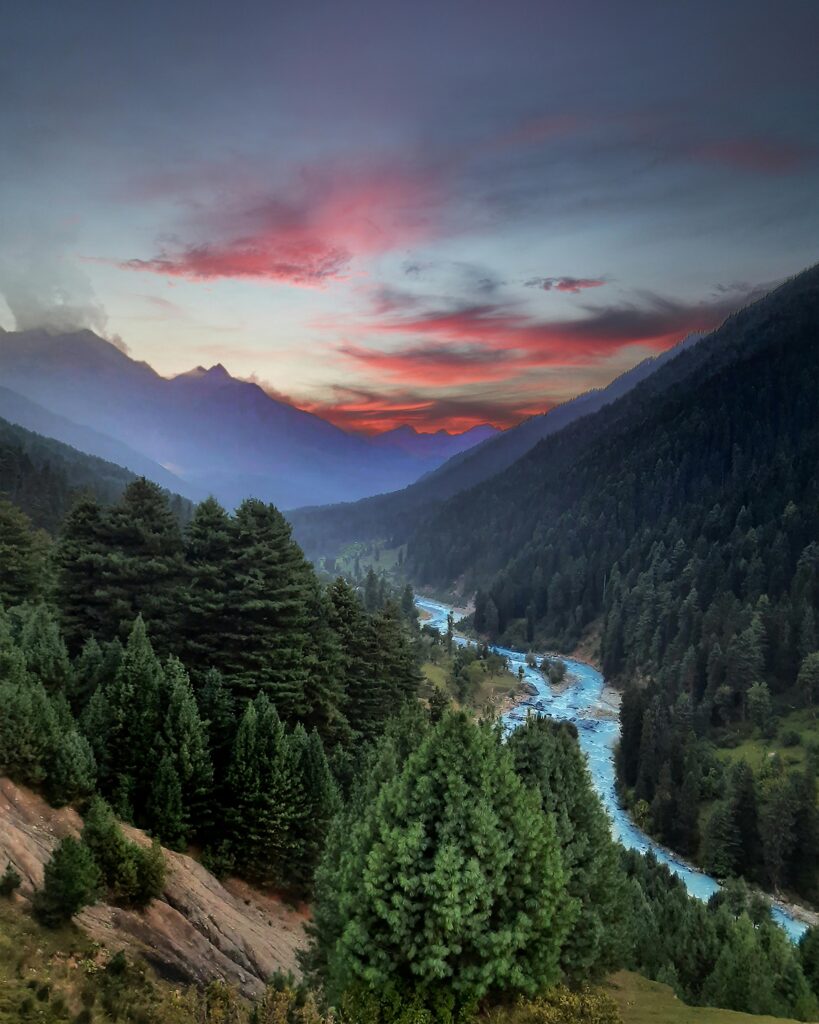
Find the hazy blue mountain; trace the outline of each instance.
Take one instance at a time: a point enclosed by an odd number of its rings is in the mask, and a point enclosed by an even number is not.
[[[200,367],[168,380],[87,329],[62,335],[35,329],[23,332],[0,332],[0,380],[5,387],[76,427],[84,427],[150,461],[138,470],[158,480],[157,466],[185,482],[183,489],[192,494],[212,492],[229,506],[252,494],[285,508],[354,499],[407,485],[444,459],[447,453],[418,455],[393,444],[374,445],[367,437],[349,434],[317,416],[270,397],[258,384],[234,379],[222,366]],[[71,442],[97,453],[101,438],[74,433]],[[53,436],[67,437],[65,423],[52,421]],[[119,461],[134,465],[134,455],[110,452]],[[180,489],[163,478],[157,482]]]
[[[26,397],[0,386],[0,417],[11,423],[16,424],[42,436],[55,439],[78,450],[118,465],[138,476],[144,476],[170,490],[192,499],[200,499],[205,495],[157,463],[117,440],[51,412]]]
[[[391,447],[415,457],[433,462],[441,462],[470,449],[487,440],[498,436],[501,432],[495,427],[489,424],[481,424],[461,433],[451,433],[443,429],[432,433],[419,432],[411,426],[405,425],[371,436],[371,442],[380,447]]]

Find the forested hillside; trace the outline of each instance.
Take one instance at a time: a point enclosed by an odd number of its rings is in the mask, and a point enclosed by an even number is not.
[[[136,479],[134,474],[120,466],[86,454],[64,444],[0,419],[0,499],[6,499],[27,514],[35,526],[53,533],[59,526],[78,495],[86,491],[105,505],[118,499],[128,483]],[[190,503],[174,494],[172,501],[174,514],[183,519],[190,514]]]
[[[173,849],[190,849],[216,874],[234,873],[258,887],[312,900],[312,925],[302,964],[313,993],[291,989],[281,1019],[253,1009],[249,1020],[309,1020],[296,1011],[316,1002],[342,1024],[464,1024],[519,1000],[510,1021],[618,1021],[615,1003],[594,985],[623,964],[670,984],[687,1000],[810,1018],[816,1014],[816,933],[795,948],[744,891],[706,911],[679,887],[671,898],[652,865],[620,856],[571,727],[532,717],[505,743],[501,729],[438,702],[418,702],[420,635],[411,590],[396,599],[371,574],[362,594],[342,579],[322,586],[276,508],[249,498],[231,515],[211,499],[200,504],[184,530],[162,490],[140,478],[111,506],[86,496],[73,506],[50,549],[17,508],[0,507],[6,554],[0,572],[0,772],[43,793],[54,805],[73,804],[85,820],[79,837],[66,836],[56,847],[30,905],[40,924],[57,929],[95,899],[126,908],[148,906],[162,889],[165,866],[157,843],[147,850],[126,839],[117,819],[136,824]],[[767,981],[745,994],[735,980],[756,963]],[[12,862],[0,878],[0,895],[13,894],[21,879]]]
[[[809,759],[803,772],[724,784],[712,773],[699,739],[748,719],[762,730],[776,728],[776,703],[788,693],[791,706],[814,705],[819,696],[817,625],[819,584],[819,271],[815,267],[731,319],[695,352],[713,348],[711,357],[661,397],[639,389],[602,413],[546,442],[507,473],[449,503],[409,545],[409,564],[419,582],[442,585],[464,575],[467,589],[478,583],[474,622],[477,632],[517,642],[571,647],[589,625],[600,622],[603,669],[609,677],[639,685],[625,695],[620,763],[622,782],[641,804],[644,823],[665,841],[697,854],[702,801],[727,794],[707,822],[701,856],[717,874],[743,873],[770,886],[791,888],[809,899],[817,896],[815,764]]]

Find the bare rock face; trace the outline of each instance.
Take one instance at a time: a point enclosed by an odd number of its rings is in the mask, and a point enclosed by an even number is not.
[[[166,879],[162,897],[140,912],[101,903],[83,910],[75,920],[91,937],[115,951],[121,949],[143,956],[165,977],[187,983],[203,984],[221,978],[248,996],[260,994],[266,980],[278,970],[298,974],[295,952],[305,944],[305,915],[284,905],[279,899],[258,892],[237,879],[221,883],[194,859],[165,849]],[[22,878],[21,893],[26,898],[42,883],[43,869],[58,841],[67,835],[79,836],[82,826],[81,818],[71,808],[53,809],[39,796],[5,778],[0,778],[0,872],[10,860]],[[128,838],[145,846],[150,842],[143,833],[128,826],[122,826]]]

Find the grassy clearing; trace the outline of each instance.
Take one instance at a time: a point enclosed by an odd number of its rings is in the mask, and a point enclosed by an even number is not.
[[[766,1016],[759,1016],[712,1008],[691,1007],[680,1001],[669,986],[650,981],[637,974],[621,971],[610,979],[609,992],[617,1002],[624,1024],[784,1024],[785,1019]]]
[[[786,712],[779,717],[776,735],[770,739],[763,737],[758,730],[748,728],[745,734],[735,732],[724,737],[718,748],[718,755],[726,764],[745,759],[757,772],[776,755],[788,767],[800,767],[804,765],[809,747],[813,745],[819,748],[819,717],[815,709],[803,708]]]
[[[488,661],[475,660],[456,671],[455,660],[437,648],[434,660],[426,661],[421,665],[426,684],[422,689],[422,695],[428,698],[433,690],[439,690],[448,696],[455,706],[467,707],[477,711],[499,710],[506,701],[519,692],[520,682],[516,675],[501,666],[497,657]]]
[[[384,575],[394,583],[401,579],[400,563],[406,550],[402,547],[388,548],[384,540],[369,542],[354,542],[346,546],[335,559],[324,559],[319,567],[331,576],[343,575],[349,578],[354,578],[357,563],[360,579],[364,579],[370,567],[378,575]]]

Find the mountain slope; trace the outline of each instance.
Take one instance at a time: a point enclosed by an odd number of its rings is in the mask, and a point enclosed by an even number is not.
[[[614,380],[607,387],[586,392],[546,413],[531,417],[515,427],[485,440],[471,448],[452,457],[442,465],[399,492],[379,495],[356,502],[324,508],[304,508],[294,510],[288,515],[300,544],[310,556],[335,555],[342,546],[351,541],[389,538],[394,543],[403,543],[415,527],[419,519],[429,516],[437,505],[459,493],[477,485],[509,467],[541,441],[581,418],[588,416],[614,401],[701,340],[701,335],[691,335],[664,353],[647,359]],[[659,386],[666,387],[677,377],[675,372],[661,379]]]
[[[222,883],[189,856],[164,849],[166,874],[162,896],[142,911],[99,903],[82,910],[76,920],[88,935],[112,949],[125,949],[128,953],[142,955],[162,975],[174,980],[203,985],[215,979],[224,979],[249,997],[262,993],[266,980],[277,971],[298,973],[296,951],[305,944],[303,915],[272,897],[262,896],[240,881]],[[32,791],[0,776],[0,864],[12,863],[22,878],[21,894],[26,900],[42,885],[43,869],[58,841],[66,836],[79,837],[83,822],[72,808],[54,809]],[[124,825],[128,838],[144,846],[151,842],[141,831]]]
[[[22,332],[0,332],[0,377],[4,386],[60,417],[104,436],[184,479],[191,494],[212,492],[229,506],[252,494],[285,507],[355,498],[407,485],[445,456],[419,456],[394,445],[375,445],[366,438],[349,434],[316,416],[273,398],[256,384],[234,378],[220,365],[197,369],[168,380],[158,375],[149,365],[136,361],[105,340],[86,330],[62,335],[35,330]],[[82,441],[98,451],[100,439],[86,435]],[[69,429],[57,420],[50,423],[67,439]]]
[[[4,387],[0,387],[0,417],[11,423],[48,438],[54,439],[80,451],[115,464],[137,475],[143,476],[170,490],[192,499],[201,499],[206,495],[201,493],[157,463],[126,445],[107,436],[49,411],[31,400]]]
[[[717,542],[728,543],[739,511],[745,508],[744,529],[757,526],[756,557],[764,562],[766,544],[778,544],[777,518],[791,502],[801,512],[800,527],[789,547],[775,586],[767,585],[774,601],[806,544],[819,540],[816,503],[819,442],[819,267],[813,267],[759,302],[733,315],[711,338],[682,355],[611,406],[545,441],[504,473],[447,502],[419,530],[408,548],[408,563],[419,583],[440,586],[464,577],[465,590],[483,584],[491,595],[490,632],[525,639],[535,635],[569,644],[604,608],[616,562],[621,580],[628,569],[645,571],[658,546],[681,545],[671,564],[680,572],[693,556],[712,573],[727,572],[735,589],[747,568],[711,563]],[[698,597],[703,614],[718,585],[711,579],[702,582]],[[609,672],[623,668],[620,656],[606,665]],[[672,386],[660,388],[666,375],[674,375]],[[683,601],[690,582],[674,599]],[[698,550],[704,537],[710,547]]]
[[[127,485],[136,478],[135,474],[122,467],[0,419],[0,496],[23,510],[37,527],[55,532],[78,495],[83,492],[89,492],[105,505],[118,499]],[[175,513],[183,520],[189,517],[190,503],[182,497],[172,494],[172,503]]]

